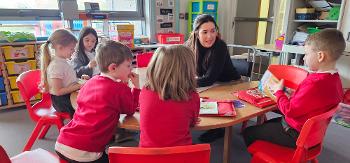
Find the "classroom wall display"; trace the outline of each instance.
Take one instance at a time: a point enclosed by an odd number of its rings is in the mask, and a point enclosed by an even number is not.
[[[155,6],[156,26],[156,33],[176,33],[175,26],[176,21],[174,17],[176,14],[175,0],[156,0]]]

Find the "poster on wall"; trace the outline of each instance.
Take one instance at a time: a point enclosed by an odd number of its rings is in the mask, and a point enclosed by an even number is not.
[[[174,16],[176,15],[175,6],[175,0],[156,0],[155,6],[156,26],[156,33],[175,33],[175,21],[176,21]]]

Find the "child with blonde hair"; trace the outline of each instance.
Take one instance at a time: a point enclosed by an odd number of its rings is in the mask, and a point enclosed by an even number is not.
[[[98,66],[102,74],[95,76],[86,82],[79,92],[77,99],[78,106],[73,118],[67,125],[62,128],[56,142],[55,149],[57,153],[61,158],[70,162],[94,162],[99,163],[108,162],[108,155],[104,152],[106,146],[112,139],[116,131],[119,120],[120,114],[133,115],[138,105],[138,98],[140,91],[139,86],[138,75],[131,72],[132,54],[129,48],[122,44],[114,41],[107,41],[99,45],[97,49],[96,60]],[[128,86],[129,79],[135,87],[131,90]]]
[[[256,140],[263,140],[272,142],[281,145],[296,148],[296,141],[305,122],[310,118],[319,115],[328,111],[339,104],[342,100],[343,94],[342,86],[340,78],[335,66],[337,59],[343,54],[345,47],[345,41],[341,32],[335,29],[325,29],[317,33],[310,35],[305,42],[305,53],[304,60],[310,71],[310,73],[298,87],[293,95],[289,99],[283,91],[283,79],[281,82],[275,93],[277,100],[277,105],[284,117],[275,118],[268,121],[261,125],[249,127],[242,133],[246,144],[248,146]]]
[[[74,110],[71,104],[70,99],[70,94],[77,90],[82,86],[78,83],[78,79],[75,72],[72,67],[68,64],[67,59],[71,58],[72,55],[77,42],[77,40],[73,34],[69,31],[64,29],[59,29],[54,31],[48,40],[41,47],[41,82],[40,86],[44,93],[48,91],[51,95],[52,104],[55,109],[59,112],[66,112],[73,116]]]
[[[140,147],[163,147],[184,145],[188,145],[192,144],[192,139],[190,131],[190,127],[193,127],[196,123],[198,118],[200,106],[200,101],[198,93],[196,91],[196,81],[195,77],[196,73],[194,53],[189,48],[182,45],[172,45],[174,46],[161,47],[156,50],[147,68],[147,80],[140,94]]]

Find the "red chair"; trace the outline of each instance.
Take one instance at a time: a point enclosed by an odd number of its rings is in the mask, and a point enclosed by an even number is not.
[[[0,162],[3,163],[11,163],[10,159],[3,147],[0,145]]]
[[[108,151],[109,159],[110,163],[138,163],[142,162],[143,163],[180,163],[178,162],[187,163],[210,163],[210,144],[198,144],[196,145],[178,146],[174,147],[152,148],[127,147],[110,147]]]
[[[145,67],[147,67],[153,55],[153,52],[145,52],[147,53],[142,53],[137,55],[136,58],[136,63],[138,68]]]
[[[307,120],[302,129],[296,143],[297,147],[296,149],[282,146],[265,141],[260,140],[256,141],[248,147],[248,151],[253,155],[251,162],[255,163],[272,163],[276,162],[277,163],[288,162],[297,163],[310,161],[313,162],[318,162],[317,157],[320,153],[322,149],[322,142],[326,132],[329,123],[338,108],[338,105],[327,112],[317,116],[315,116]]]
[[[42,93],[42,99],[33,105],[31,105],[30,101],[36,94],[40,93],[39,87],[40,79],[40,70],[31,70],[24,72],[17,77],[16,82],[20,93],[25,103],[30,116],[33,121],[37,122],[37,123],[32,133],[23,150],[24,151],[29,151],[37,138],[41,139],[44,138],[51,125],[56,125],[59,131],[63,124],[64,119],[70,119],[70,115],[67,113],[59,113],[55,111],[51,104],[51,99],[50,94],[46,93]]]

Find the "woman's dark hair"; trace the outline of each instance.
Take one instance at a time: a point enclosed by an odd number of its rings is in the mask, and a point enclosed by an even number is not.
[[[195,55],[195,59],[198,60],[199,51],[198,48],[199,41],[198,36],[199,28],[200,28],[202,24],[210,22],[212,22],[215,26],[217,32],[219,29],[214,19],[211,15],[206,14],[202,14],[202,15],[197,16],[193,23],[193,29],[188,39],[185,44],[187,46],[193,51]],[[209,54],[205,59],[206,62],[202,63],[206,65],[211,54]],[[220,33],[218,32],[217,38],[215,39],[220,39]],[[199,66],[201,65],[196,65]]]
[[[96,38],[96,42],[94,48],[93,47],[92,51],[95,51],[95,49],[98,43],[98,39],[97,32],[91,27],[84,27],[80,32],[78,40],[78,45],[76,51],[77,49],[77,54],[80,55],[82,54],[82,56],[78,56],[79,58],[83,57],[87,59],[87,57],[85,53],[85,51],[83,39],[84,37],[90,34],[93,34]]]

